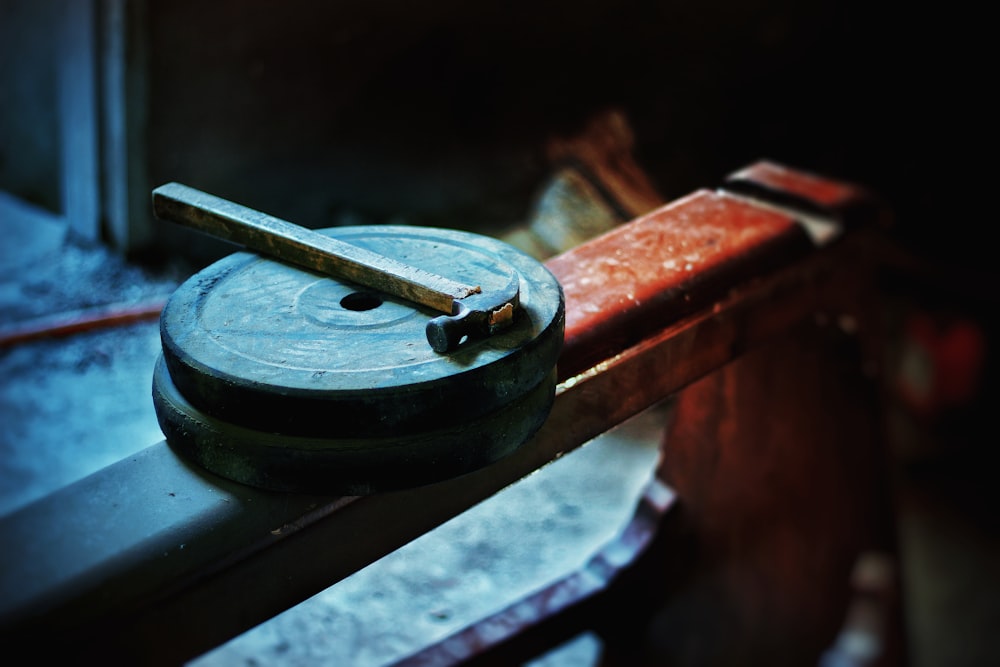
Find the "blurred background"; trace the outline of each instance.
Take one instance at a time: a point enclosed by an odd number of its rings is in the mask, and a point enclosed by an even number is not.
[[[988,631],[997,627],[1000,549],[995,506],[996,280],[987,179],[992,120],[983,18],[940,7],[895,9],[858,1],[712,0],[697,3],[662,0],[403,3],[386,1],[0,0],[0,485],[6,512],[160,438],[148,398],[158,309],[177,283],[233,248],[151,218],[151,189],[175,180],[312,228],[348,224],[404,223],[458,228],[504,237],[543,258],[763,158],[865,185],[886,199],[896,216],[878,286],[885,296],[887,420],[897,502],[913,665],[980,665],[997,659]],[[555,238],[547,232],[566,223],[573,229]]]

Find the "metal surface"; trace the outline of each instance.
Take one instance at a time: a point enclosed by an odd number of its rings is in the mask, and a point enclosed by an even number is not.
[[[563,339],[564,303],[560,285],[542,263],[495,239],[453,230],[384,225],[334,228],[317,233],[374,253],[392,252],[422,266],[442,267],[461,280],[475,275],[488,291],[506,286],[509,274],[517,276],[522,304],[509,326],[491,336],[472,341],[444,356],[420,343],[429,314],[418,305],[249,253],[235,253],[194,275],[174,292],[161,315],[163,361],[154,376],[154,403],[160,423],[171,445],[214,472],[236,481],[284,491],[338,493],[369,493],[436,481],[481,467],[511,452],[542,424],[554,394],[553,372]]]
[[[427,340],[435,351],[441,353],[453,350],[467,337],[488,336],[511,325],[519,300],[519,279],[517,273],[508,269],[503,282],[485,289],[477,282],[462,283],[398,259],[396,253],[374,252],[367,248],[346,242],[336,236],[322,234],[178,183],[170,183],[154,189],[152,197],[154,212],[158,218],[180,224],[244,246],[253,251],[364,286],[443,312],[447,315],[430,320],[426,326]],[[461,264],[463,259],[457,256],[454,261]]]
[[[725,192],[702,190],[660,208],[595,240],[549,260],[547,264],[559,279],[567,295],[566,341],[574,340],[559,360],[559,374],[562,379],[583,371],[622,348],[632,345],[681,317],[727,295],[736,285],[807,254],[814,248],[792,215],[752,205]]]
[[[638,225],[648,233],[630,234],[628,226],[551,261],[548,266],[564,283],[568,322],[554,405],[548,419],[526,445],[501,461],[461,477],[414,489],[362,497],[305,496],[265,492],[225,481],[184,463],[163,442],[3,519],[0,526],[13,548],[4,553],[0,575],[0,620],[5,650],[29,640],[57,653],[69,646],[76,659],[97,655],[106,662],[176,664],[208,649],[312,595],[540,467],[811,316],[837,293],[837,283],[866,245],[864,235],[850,235],[822,249],[812,249],[794,219],[734,198],[701,195],[651,215],[670,232],[658,237],[650,223]],[[724,231],[725,250],[709,263],[693,262],[689,273],[667,273],[649,267],[685,261],[684,249],[668,241],[693,239],[720,220],[691,214],[719,209],[739,220]],[[671,298],[656,296],[666,288]],[[587,275],[591,281],[567,279]]]
[[[328,426],[331,436],[293,436],[253,429],[216,419],[192,407],[174,386],[161,358],[154,371],[153,398],[158,420],[170,446],[181,455],[226,478],[246,484],[278,491],[355,495],[375,493],[423,485],[459,476],[483,467],[515,451],[542,425],[552,405],[555,387],[554,370],[534,385],[491,412],[440,424],[437,428],[382,437],[366,436],[336,437],[337,421]]]

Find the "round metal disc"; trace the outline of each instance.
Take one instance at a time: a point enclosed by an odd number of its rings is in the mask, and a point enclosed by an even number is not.
[[[369,438],[329,438],[289,436],[264,432],[225,422],[202,413],[188,403],[173,385],[161,356],[154,371],[153,392],[154,405],[162,429],[173,449],[206,469],[230,480],[272,490],[305,493],[361,495],[413,487],[447,479],[476,470],[513,452],[542,425],[552,405],[555,385],[555,371],[533,389],[494,412],[463,423],[453,423],[434,430],[397,437]]]
[[[512,272],[520,277],[520,304],[513,325],[493,335],[464,343],[447,355],[432,351],[424,332],[428,320],[440,314],[407,301],[249,253],[236,253],[200,271],[176,290],[160,316],[164,371],[158,371],[154,404],[168,437],[190,453],[207,441],[246,444],[238,458],[252,466],[256,456],[247,451],[266,451],[265,460],[283,449],[296,449],[303,439],[314,443],[304,449],[314,452],[342,448],[370,453],[398,447],[425,447],[430,434],[453,433],[455,443],[473,441],[499,414],[523,401],[547,415],[554,386],[551,377],[562,344],[564,309],[562,290],[555,278],[537,260],[498,240],[461,231],[407,226],[334,227],[320,232],[466,284],[479,285],[484,292],[505,287]],[[526,401],[546,385],[549,399]],[[485,446],[485,451],[507,451],[509,444]],[[270,438],[275,447],[256,448],[261,438]],[[525,424],[541,423],[533,414],[522,415]],[[292,457],[299,462],[323,457],[310,454]],[[192,422],[217,425],[191,430]],[[260,460],[257,467],[272,465],[274,461]],[[335,457],[343,466],[345,454]]]

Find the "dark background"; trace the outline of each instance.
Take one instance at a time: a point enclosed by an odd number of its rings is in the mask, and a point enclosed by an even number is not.
[[[637,158],[667,200],[717,184],[724,175],[762,157],[864,184],[886,196],[898,214],[898,238],[939,260],[967,265],[980,256],[982,244],[967,242],[980,229],[961,200],[981,195],[962,191],[979,166],[958,157],[984,140],[977,130],[987,83],[976,77],[977,19],[936,10],[896,10],[873,3],[710,0],[706,2],[442,2],[430,3],[148,1],[148,174],[152,186],[174,179],[312,227],[334,224],[345,214],[376,223],[401,216],[415,223],[490,230],[523,219],[547,171],[540,147],[548,137],[573,134],[599,109],[623,108],[635,130]],[[190,236],[158,228],[153,242],[160,250],[181,246],[191,251]]]

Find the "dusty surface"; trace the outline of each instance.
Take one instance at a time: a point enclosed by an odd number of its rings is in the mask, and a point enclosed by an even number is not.
[[[0,512],[7,512],[162,439],[152,408],[150,393],[153,363],[159,350],[158,323],[153,319],[122,327],[98,328],[66,338],[44,338],[0,348]],[[0,333],[33,322],[73,319],[93,308],[134,305],[155,301],[169,294],[181,278],[176,268],[157,272],[126,262],[103,247],[63,236],[41,235],[0,256]]]

